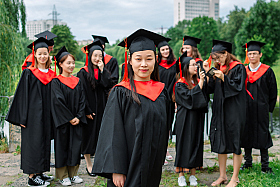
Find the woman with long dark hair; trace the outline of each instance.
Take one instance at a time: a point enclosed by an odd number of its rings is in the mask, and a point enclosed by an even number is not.
[[[176,123],[175,125],[174,132],[176,135],[176,158],[175,160],[176,172],[179,173],[178,184],[180,186],[186,186],[186,180],[184,174],[190,170],[191,174],[189,181],[191,186],[197,186],[197,180],[195,176],[196,168],[199,168],[203,166],[203,149],[204,141],[203,137],[204,127],[204,116],[207,109],[207,99],[205,91],[204,80],[205,75],[204,72],[200,71],[200,81],[198,78],[197,67],[197,63],[191,57],[187,57],[187,51],[180,57],[181,67],[181,71],[179,68],[179,60],[177,60],[177,71],[180,72],[180,79],[176,82],[174,90],[177,107]]]
[[[50,60],[48,47],[52,44],[44,38],[39,38],[27,47],[33,50],[33,56],[34,56],[32,64],[28,68],[24,69],[20,78],[14,97],[13,102],[6,117],[7,121],[15,125],[21,126],[21,168],[23,172],[29,175],[28,184],[30,186],[46,186],[50,184],[48,181],[53,180],[54,177],[43,174],[43,172],[50,171],[50,160],[51,140],[52,124],[50,99],[51,101],[51,81],[55,76],[55,72],[50,69],[51,60]]]
[[[163,83],[159,82],[158,71],[158,65],[156,61],[156,52],[155,41],[164,40],[164,37],[152,32],[142,29],[135,32],[118,45],[129,48],[130,57],[128,65],[129,72],[125,67],[124,79],[112,89],[105,110],[102,121],[95,159],[93,173],[108,178],[108,186],[127,187],[139,187],[143,186],[158,187],[160,183],[162,168],[165,158],[168,139],[168,133],[171,123],[170,102],[168,94]]]
[[[229,187],[238,185],[239,181],[238,176],[242,160],[241,147],[241,139],[246,119],[246,91],[245,87],[246,71],[244,65],[231,53],[232,49],[232,44],[224,41],[213,40],[213,46],[211,54],[212,59],[215,63],[214,78],[209,78],[207,90],[208,93],[214,93],[212,109],[213,113],[211,121],[210,133],[211,149],[213,152],[218,153],[220,176],[216,181],[212,183],[212,186],[216,186],[227,183],[226,166],[227,154],[233,153],[233,174],[231,180],[227,186]],[[207,72],[209,69],[207,62],[204,62],[204,67]]]
[[[104,62],[104,57],[102,44],[98,40],[84,47],[86,52],[88,52],[88,56],[86,60],[86,66],[79,71],[77,75],[80,79],[82,83],[85,94],[85,102],[86,104],[85,109],[85,113],[87,117],[87,125],[83,125],[82,153],[84,155],[87,165],[86,172],[91,176],[93,176],[92,171],[92,164],[90,156],[95,154],[96,147],[100,128],[102,118],[105,107],[107,100],[107,94],[114,84],[113,80],[110,73],[106,68]]]

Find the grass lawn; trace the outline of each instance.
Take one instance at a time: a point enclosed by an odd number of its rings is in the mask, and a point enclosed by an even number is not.
[[[76,75],[83,66],[84,68],[85,62],[79,61],[75,61],[75,68],[73,72],[73,75],[76,76]]]

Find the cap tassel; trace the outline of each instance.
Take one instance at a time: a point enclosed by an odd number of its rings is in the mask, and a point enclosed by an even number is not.
[[[55,75],[57,75],[56,70],[56,65],[57,61],[55,56],[54,55],[55,68]]]
[[[211,53],[207,61],[210,69],[212,62],[212,58]]]
[[[179,66],[180,74],[180,78],[182,78],[182,71],[180,58],[179,56]]]
[[[88,66],[88,46],[86,46],[86,61],[85,66]]]
[[[249,64],[248,51],[247,47],[247,43],[245,44],[246,48],[245,50],[246,52],[246,57],[244,63],[245,64]]]
[[[35,65],[35,58],[34,45],[34,41],[33,43],[32,52],[33,56],[32,61],[32,65],[30,66],[34,67]]]
[[[128,64],[127,59],[127,50],[128,52],[127,47],[127,37],[125,40],[125,69],[123,79],[122,81],[128,81],[128,71],[127,62]]]

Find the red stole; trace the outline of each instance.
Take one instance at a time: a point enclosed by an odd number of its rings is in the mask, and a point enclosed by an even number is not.
[[[203,60],[199,58],[196,58],[195,60],[196,62],[201,61],[203,62]]]
[[[174,84],[173,88],[173,92],[175,95],[175,88],[176,84],[180,82],[181,83],[185,83],[188,87],[189,85],[183,76],[182,78],[178,79],[176,83]],[[193,86],[197,86],[193,83],[192,84]],[[199,83],[200,80],[201,79],[197,79]]]
[[[106,54],[104,58],[104,60],[105,66],[112,58],[112,56],[111,56],[107,54]]]
[[[228,69],[230,70],[234,67],[239,64],[243,64],[242,63],[237,61],[232,61],[234,62],[229,63],[230,68]],[[220,70],[223,71],[226,69],[226,65],[222,65],[224,66],[220,66]]]
[[[98,79],[98,75],[99,69],[94,69],[94,76],[97,81]]]
[[[84,69],[87,73],[89,73],[88,66],[85,66],[80,69]]]
[[[162,61],[158,64],[161,66],[165,68],[166,69],[168,69],[173,66],[176,62],[177,61],[173,61],[173,63],[169,64],[167,64],[167,60],[160,60]]]
[[[165,84],[157,81],[152,80],[148,81],[135,81],[134,79],[135,88],[136,86],[136,91],[137,93],[146,97],[153,101],[154,101],[157,99],[164,88]],[[129,82],[130,81],[121,81],[120,83],[115,86],[121,86],[126,88],[130,90],[131,90],[131,86]]]
[[[262,76],[263,76],[266,71],[267,71],[270,66],[263,64],[261,64],[261,65],[257,71],[255,72],[250,71],[249,66],[249,65],[245,67],[246,69],[246,73],[247,71],[248,78],[247,78],[250,83],[254,83],[256,81]]]
[[[26,65],[27,67],[27,62],[32,62],[33,57],[34,59],[33,53],[30,53],[26,58],[23,64],[22,65],[22,71],[27,68]]]
[[[33,67],[28,67],[29,71],[30,69],[31,71],[35,77],[39,79],[41,83],[42,82],[45,86],[46,85],[56,76],[56,74],[53,70],[49,69],[47,73],[45,73],[41,71],[37,68]]]
[[[55,78],[58,78],[60,81],[62,83],[69,87],[69,88],[74,89],[77,85],[79,81],[79,78],[78,77],[74,77],[72,74],[71,77],[65,77],[61,75],[59,75]]]

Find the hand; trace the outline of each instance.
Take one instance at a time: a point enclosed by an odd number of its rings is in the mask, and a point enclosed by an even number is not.
[[[113,179],[113,184],[114,182],[115,186],[120,187],[124,187],[125,179],[126,181],[126,176],[122,174],[113,173],[112,177]]]
[[[73,125],[78,125],[80,121],[76,116],[75,118],[74,118],[69,122]]]
[[[220,80],[224,81],[224,75],[222,71],[218,70],[217,70],[212,71],[216,74],[213,75],[216,76],[216,77],[222,79]]]
[[[20,124],[21,127],[26,128],[26,126],[22,124]]]
[[[86,115],[86,117],[92,120],[93,120],[93,115],[94,117],[95,113],[91,113],[93,114]]]
[[[97,65],[99,68],[101,72],[103,72],[104,66],[104,64],[102,60],[100,60]]]
[[[203,63],[203,68],[207,73],[210,69],[209,65],[206,59]]]
[[[200,83],[202,81],[203,82],[205,78],[205,74],[204,71],[200,71],[199,73],[200,79]]]

